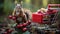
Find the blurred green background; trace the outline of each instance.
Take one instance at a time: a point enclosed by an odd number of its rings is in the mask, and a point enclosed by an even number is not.
[[[22,4],[23,8],[25,8],[29,9],[33,12],[37,11],[38,9],[44,7],[42,8],[47,8],[48,4],[60,4],[60,0],[4,0],[0,0],[0,21],[4,19],[3,18],[9,15],[9,13],[12,13],[15,6],[15,2],[17,1],[19,3],[22,1],[23,3]]]

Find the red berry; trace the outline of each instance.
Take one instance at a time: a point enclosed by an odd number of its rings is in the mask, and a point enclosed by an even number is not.
[[[24,25],[20,24],[16,26],[18,27],[16,28],[19,28],[24,27],[22,26]]]
[[[58,10],[53,10],[53,13],[56,13],[57,11]]]
[[[48,5],[48,9],[52,6]]]
[[[10,33],[14,30],[8,30],[8,33]]]
[[[30,19],[27,23],[29,26],[31,23]]]
[[[26,25],[27,27],[27,23],[23,23],[24,28]]]
[[[23,28],[23,32],[27,31],[27,28]]]
[[[12,17],[13,16],[9,15],[9,19],[12,19]]]
[[[4,34],[9,34],[6,32],[4,32]]]
[[[16,20],[16,17],[14,16],[11,18],[14,20]]]

